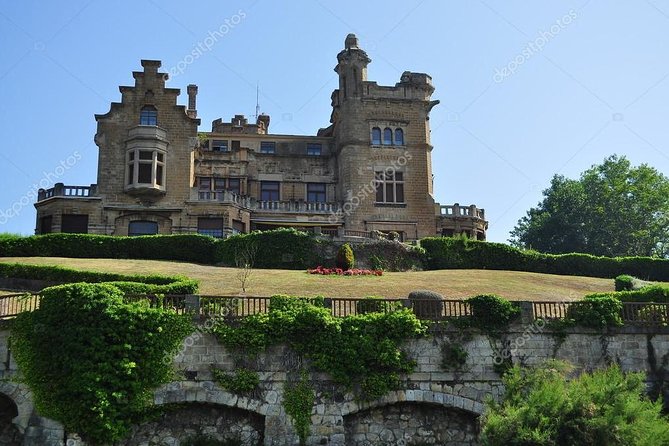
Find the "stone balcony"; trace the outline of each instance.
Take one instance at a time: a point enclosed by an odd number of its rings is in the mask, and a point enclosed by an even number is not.
[[[437,205],[437,215],[438,231],[444,236],[451,236],[460,234],[464,234],[471,238],[479,240],[485,240],[488,227],[488,223],[485,219],[485,210],[478,208],[474,205],[466,206],[462,206],[457,203],[451,205]]]
[[[92,184],[89,186],[67,186],[62,183],[56,183],[52,188],[46,189],[39,189],[38,194],[37,203],[54,197],[63,197],[76,199],[79,198],[89,198],[97,196],[97,184]]]
[[[243,195],[239,195],[226,190],[216,191],[199,191],[194,188],[191,192],[191,201],[204,202],[215,202],[229,204],[235,204],[247,209],[260,212],[281,213],[324,214],[329,214],[336,213],[340,208],[340,204],[333,202],[307,202],[299,200],[269,201],[257,200],[251,197]]]
[[[466,206],[462,206],[456,203],[452,205],[440,205],[440,211],[439,215],[445,217],[464,217],[477,218],[485,221],[485,210],[478,208],[474,205]]]

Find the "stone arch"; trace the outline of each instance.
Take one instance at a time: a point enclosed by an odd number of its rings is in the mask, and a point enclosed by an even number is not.
[[[29,424],[31,416],[34,410],[34,404],[32,400],[31,395],[27,387],[21,384],[5,381],[0,383],[0,395],[4,396],[12,402],[16,407],[16,416],[12,419],[12,423],[16,426],[21,433],[24,433]]]
[[[215,431],[206,433],[213,436],[222,435],[218,439],[237,438],[245,445],[254,445],[264,441],[268,405],[257,399],[237,395],[222,389],[210,381],[193,382],[185,381],[177,382],[175,381],[160,388],[154,394],[154,405],[161,406],[175,404],[174,410],[165,411],[159,420],[143,423],[134,427],[129,437],[122,444],[128,446],[144,445],[150,439],[156,440],[156,435],[169,442],[173,438],[183,438],[184,433],[200,429],[208,430],[214,427]]]
[[[390,392],[379,399],[368,402],[362,402],[350,401],[343,404],[342,409],[342,416],[350,415],[360,411],[377,408],[403,402],[426,403],[461,410],[477,417],[483,414],[484,406],[481,402],[468,398],[443,392],[438,392],[418,390],[399,390]]]
[[[483,411],[483,406],[480,402],[448,393],[416,390],[402,390],[392,392],[377,400],[365,403],[347,402],[342,408],[342,421],[346,446],[355,446],[371,444],[382,444],[390,446],[402,446],[415,442],[429,444],[459,445],[476,443],[480,434],[480,416]]]
[[[155,392],[154,397],[154,404],[159,405],[178,403],[200,403],[209,404],[241,409],[256,413],[263,416],[267,415],[269,404],[263,402],[259,400],[242,396],[223,390],[211,382],[204,381],[196,383],[178,382],[174,382],[163,387]]]

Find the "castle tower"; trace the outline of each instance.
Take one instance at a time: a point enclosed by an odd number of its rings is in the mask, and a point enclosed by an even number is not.
[[[193,151],[197,142],[197,127],[200,121],[196,118],[195,103],[196,85],[188,86],[189,108],[176,104],[180,89],[165,87],[166,74],[159,72],[160,61],[141,60],[143,71],[133,73],[135,86],[120,86],[122,97],[121,103],[112,103],[109,113],[95,116],[98,125],[95,141],[99,148],[98,179],[98,193],[109,210],[106,215],[104,232],[116,235],[159,232],[164,233],[181,232],[181,209],[190,196],[194,177],[193,166]]]
[[[429,74],[404,72],[394,87],[380,86],[375,82],[367,80],[367,65],[372,61],[360,47],[356,36],[350,33],[345,39],[345,48],[337,56],[338,63],[335,69],[339,76],[339,89],[332,93],[333,110],[331,120],[336,141],[336,154],[338,166],[338,199],[344,203],[343,214],[347,230],[397,232],[405,238],[413,239],[436,234],[435,204],[432,194],[432,175],[429,112],[439,101],[431,101],[431,95],[434,90]]]

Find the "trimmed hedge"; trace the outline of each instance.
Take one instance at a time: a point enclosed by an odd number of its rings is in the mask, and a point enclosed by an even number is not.
[[[585,296],[585,299],[609,297],[618,299],[622,302],[653,302],[660,303],[669,302],[669,287],[661,285],[650,285],[637,290],[633,290],[605,293],[595,293]]]
[[[540,253],[535,251],[524,251],[504,244],[479,241],[462,238],[430,237],[421,240],[421,246],[426,250],[426,261],[428,269],[487,269],[521,271],[553,274],[613,278],[622,274],[628,274],[648,280],[669,281],[669,260],[649,257],[601,257],[578,253],[557,255]]]
[[[134,237],[111,236],[88,234],[77,234],[56,233],[26,237],[7,235],[0,236],[0,256],[9,257],[41,256],[46,257],[99,258],[169,260],[213,264],[216,260],[215,256],[218,240],[212,237],[194,234],[164,235],[158,235]]]
[[[191,294],[197,292],[198,286],[197,281],[181,276],[174,277],[157,275],[125,275],[121,274],[78,270],[56,266],[44,265],[33,265],[14,263],[0,263],[0,278],[12,278],[38,280],[62,284],[77,282],[98,283],[111,283],[127,293],[132,294],[154,293],[165,294]]]
[[[227,266],[236,266],[238,262],[238,254],[246,252],[250,249],[254,251],[252,266],[256,268],[293,269],[303,269],[312,268],[323,263],[322,258],[322,253],[326,245],[332,242],[316,238],[314,235],[292,229],[278,229],[271,231],[255,231],[250,233],[231,236],[219,242],[216,257],[217,262]]]

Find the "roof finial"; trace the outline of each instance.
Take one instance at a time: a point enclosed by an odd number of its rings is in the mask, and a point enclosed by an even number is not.
[[[358,43],[358,39],[354,33],[351,33],[346,36],[345,43],[345,48],[348,49],[357,49],[359,48]]]

